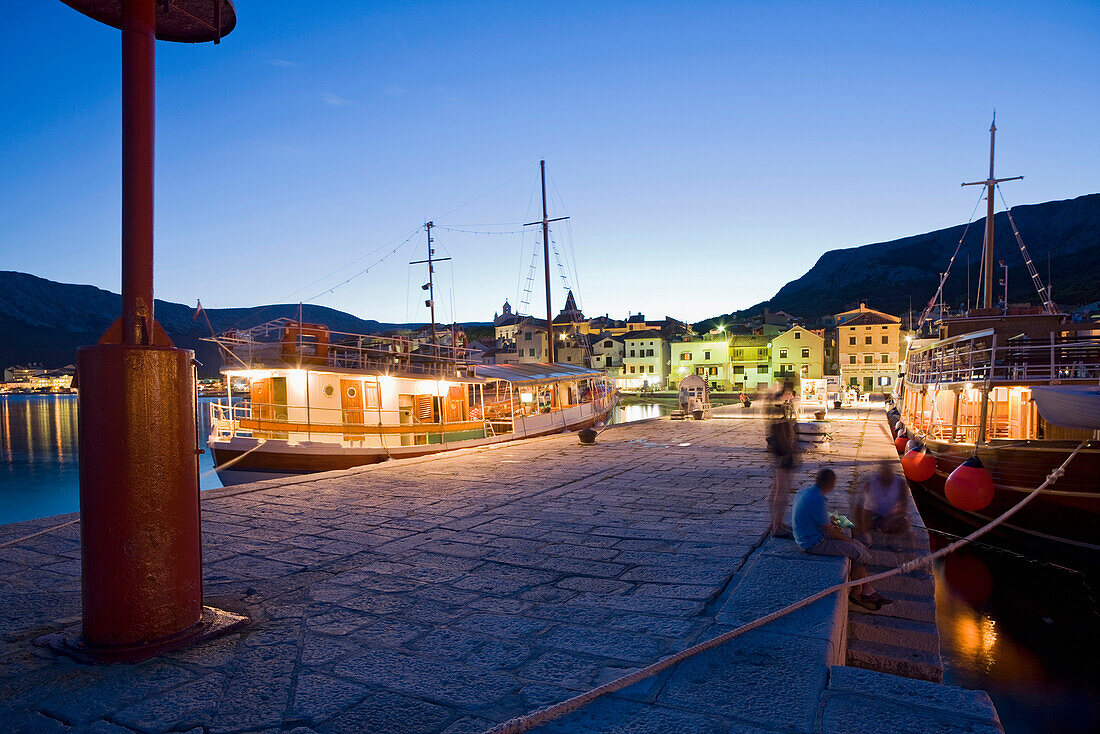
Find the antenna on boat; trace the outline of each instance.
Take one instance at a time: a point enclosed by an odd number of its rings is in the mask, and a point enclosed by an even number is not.
[[[422,286],[422,290],[428,290],[429,298],[425,300],[425,305],[430,308],[431,328],[431,342],[434,347],[437,343],[436,324],[434,306],[434,263],[451,260],[451,258],[434,258],[433,239],[431,235],[431,230],[435,226],[433,221],[427,221],[424,226],[427,233],[427,259],[409,262],[411,264],[428,264],[428,282]]]
[[[552,318],[551,285],[549,251],[550,245],[548,223],[568,219],[568,216],[553,218],[548,218],[546,191],[546,179],[545,160],[540,160],[541,189],[542,199],[542,219],[535,222],[526,223],[522,226],[530,226],[541,223],[544,249],[545,290],[546,296],[546,336],[548,347],[548,360],[552,365],[555,361],[555,347]]]
[[[995,109],[990,131],[990,152],[989,175],[987,180],[960,184],[964,186],[981,185],[986,186],[987,210],[985,236],[982,263],[982,276],[983,308],[989,309],[993,308],[993,279],[994,191],[995,186],[1000,182],[1023,179],[1019,176],[997,179],[994,174],[995,124]]]

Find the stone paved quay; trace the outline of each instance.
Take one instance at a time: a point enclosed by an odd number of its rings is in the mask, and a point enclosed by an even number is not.
[[[76,525],[0,550],[0,732],[319,732],[474,732],[605,682],[713,635],[845,576],[842,562],[799,554],[790,541],[764,540],[770,475],[760,419],[716,419],[701,422],[658,420],[613,427],[589,448],[564,435],[352,470],[205,492],[202,500],[207,603],[247,614],[253,621],[244,631],[137,665],[91,666],[56,657],[32,641],[79,621],[79,533]],[[708,732],[1001,731],[986,695],[843,666],[847,604],[826,598],[804,611],[693,659],[537,731]],[[880,412],[840,416],[832,449],[805,457],[800,485],[825,461],[852,481],[872,444],[877,457],[889,441]],[[69,515],[0,527],[0,543],[76,517]]]

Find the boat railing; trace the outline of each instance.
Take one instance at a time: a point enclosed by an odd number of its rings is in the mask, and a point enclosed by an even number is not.
[[[383,409],[368,407],[352,409],[271,403],[260,403],[245,399],[231,402],[218,400],[209,403],[211,434],[213,440],[227,441],[236,437],[274,439],[287,439],[291,433],[307,441],[343,444],[380,438],[383,446],[447,443],[481,437],[470,434],[480,432],[484,435],[499,435],[514,432],[512,416],[483,418],[470,415],[464,420],[416,421],[411,409]]]
[[[913,384],[973,383],[1012,384],[1063,381],[1100,381],[1100,337],[1061,337],[1052,334],[1049,340],[1035,339],[1012,339],[999,343],[990,331],[970,339],[955,338],[910,351],[908,355],[906,379]]]
[[[320,325],[303,324],[289,319],[277,319],[246,330],[229,330],[212,338],[226,353],[226,366],[246,369],[257,368],[314,366],[439,377],[452,376],[468,370],[472,351],[464,347],[441,344],[420,343],[406,336],[389,336],[332,331]]]

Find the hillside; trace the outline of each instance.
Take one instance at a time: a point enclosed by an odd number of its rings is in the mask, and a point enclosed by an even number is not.
[[[906,314],[911,305],[918,313],[935,292],[939,275],[945,268],[964,230],[964,224],[892,241],[825,252],[807,273],[783,286],[772,298],[737,314],[757,314],[765,307],[809,318],[836,313],[863,300],[871,306],[895,314]],[[1013,207],[1013,218],[1044,283],[1047,279],[1048,254],[1054,299],[1060,304],[1082,304],[1100,299],[1100,258],[1100,194],[1090,194],[1073,199]],[[1038,298],[1005,213],[995,214],[994,263],[1002,260],[1009,266],[1009,297],[1011,302],[1034,302]],[[967,300],[967,255],[970,259],[971,292],[976,292],[985,217],[972,222],[945,289],[944,302],[956,306]],[[736,314],[726,314],[699,323],[704,326]]]
[[[74,363],[76,347],[95,343],[121,311],[121,295],[91,286],[62,284],[20,272],[0,271],[0,366],[38,361],[48,368]],[[155,304],[155,315],[177,346],[194,349],[198,360],[204,363],[202,374],[215,375],[219,365],[216,346],[200,340],[210,335],[204,319],[193,319],[195,307],[158,300]],[[216,332],[236,326],[249,326],[280,317],[298,318],[298,304],[280,304],[245,308],[205,310]],[[304,321],[324,324],[336,331],[359,333],[374,333],[406,325],[361,319],[344,312],[322,306],[306,305],[302,308]]]

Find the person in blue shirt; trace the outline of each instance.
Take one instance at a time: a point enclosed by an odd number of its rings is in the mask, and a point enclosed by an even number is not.
[[[825,496],[836,486],[836,474],[831,469],[823,468],[817,472],[814,484],[799,491],[795,497],[792,510],[792,528],[795,541],[799,548],[805,552],[821,555],[846,556],[852,560],[850,578],[854,581],[866,577],[866,566],[870,560],[868,548],[858,541],[848,537],[845,533],[832,523],[828,515]],[[875,612],[893,601],[873,590],[869,582],[851,588],[849,599],[852,603]]]

